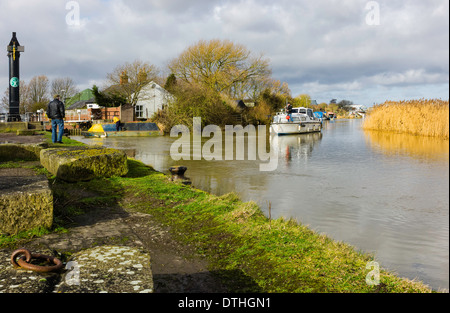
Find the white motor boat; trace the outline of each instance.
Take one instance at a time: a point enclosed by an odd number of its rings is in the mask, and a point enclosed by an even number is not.
[[[270,126],[270,133],[273,134],[282,135],[299,134],[306,133],[321,132],[322,128],[322,119],[314,117],[313,110],[309,108],[300,107],[298,108],[292,108],[292,118],[288,118],[288,116],[283,109],[275,115],[272,122]]]

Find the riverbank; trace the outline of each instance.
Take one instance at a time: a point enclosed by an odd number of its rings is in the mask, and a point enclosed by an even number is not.
[[[251,202],[242,203],[234,193],[219,197],[187,187],[169,182],[165,176],[139,163],[135,165],[139,172],[147,172],[146,176],[127,180],[116,180],[124,190],[123,197],[133,191],[135,204],[131,205],[142,212],[150,214],[162,223],[170,227],[178,240],[187,244],[196,246],[197,251],[207,257],[216,270],[240,271],[255,282],[257,290],[245,286],[234,291],[243,292],[247,291],[280,292],[286,293],[301,292],[426,292],[430,290],[421,284],[400,279],[384,271],[380,272],[380,285],[370,287],[365,281],[371,270],[367,270],[368,262],[372,261],[371,257],[358,252],[353,247],[318,234],[295,222],[282,219],[272,220],[265,217],[257,205]]]
[[[0,248],[13,249],[25,243],[30,244],[48,236],[61,236],[77,227],[81,220],[89,220],[91,215],[107,219],[110,212],[118,210],[127,214],[140,214],[143,221],[140,226],[140,238],[154,237],[153,231],[156,224],[161,230],[159,243],[165,242],[164,236],[171,236],[169,242],[175,243],[177,247],[189,247],[190,257],[184,252],[176,259],[173,254],[183,250],[172,249],[172,269],[177,267],[173,260],[179,260],[181,268],[193,260],[208,274],[209,287],[213,288],[211,282],[217,280],[218,290],[229,292],[272,292],[295,293],[310,292],[357,293],[384,292],[388,293],[417,292],[431,292],[429,288],[418,282],[412,282],[381,270],[378,285],[368,285],[365,279],[374,280],[374,267],[369,267],[372,257],[356,251],[353,247],[318,234],[295,222],[281,219],[272,220],[265,217],[258,206],[253,202],[243,203],[234,193],[220,197],[171,181],[169,177],[133,159],[128,159],[129,173],[124,177],[117,177],[70,184],[49,177],[55,197],[54,224],[52,230],[43,230],[17,236],[0,238]],[[160,286],[167,284],[164,292],[174,292],[173,276],[160,275]],[[162,269],[164,250],[153,244],[152,252],[156,252],[155,259],[160,260],[160,264],[153,262],[151,266]],[[126,244],[131,235],[113,238],[117,242]],[[93,229],[98,222],[94,220],[88,224]],[[200,273],[189,278],[203,279]],[[21,166],[19,162],[2,166]],[[99,244],[100,240],[93,240],[92,245]],[[37,166],[37,170],[42,172],[42,168]]]

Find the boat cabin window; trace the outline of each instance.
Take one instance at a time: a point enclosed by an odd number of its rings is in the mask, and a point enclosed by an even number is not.
[[[292,111],[292,113],[299,113],[298,110],[300,109],[296,108],[293,108]]]
[[[306,109],[302,109],[304,108],[300,109],[299,108],[299,113],[304,114],[306,114]]]
[[[313,110],[311,109],[307,109],[307,115],[312,118],[314,117],[313,112]]]

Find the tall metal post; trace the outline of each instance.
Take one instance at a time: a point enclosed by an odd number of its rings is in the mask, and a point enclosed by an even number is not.
[[[8,121],[21,121],[20,113],[19,109],[20,97],[20,56],[21,52],[24,52],[24,47],[20,45],[18,41],[16,36],[16,32],[12,32],[12,38],[7,48],[8,55],[9,59],[9,112]]]

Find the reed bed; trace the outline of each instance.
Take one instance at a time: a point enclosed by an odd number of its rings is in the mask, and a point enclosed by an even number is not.
[[[366,130],[371,130],[390,131],[402,133],[407,133],[415,135],[438,137],[445,139],[449,139],[449,101],[437,99],[419,99],[421,100],[396,101],[387,101],[380,105],[374,106],[366,117],[363,127]]]

